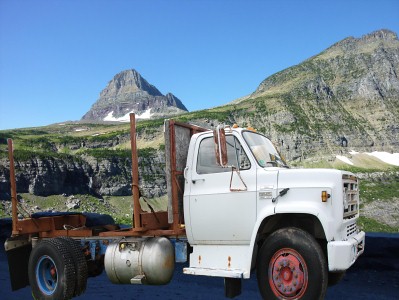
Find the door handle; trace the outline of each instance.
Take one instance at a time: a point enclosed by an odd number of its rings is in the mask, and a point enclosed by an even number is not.
[[[198,181],[205,181],[205,179],[203,178],[200,178],[196,179],[192,179],[192,183],[194,184]]]
[[[184,179],[188,180],[187,179],[187,173],[189,168],[190,167],[186,166],[183,173]]]

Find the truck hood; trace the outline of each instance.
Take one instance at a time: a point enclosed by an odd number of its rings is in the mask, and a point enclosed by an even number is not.
[[[331,169],[280,169],[278,173],[278,188],[281,189],[286,188],[323,187],[327,187],[334,188],[336,184],[341,184],[342,180],[342,174],[347,172]]]

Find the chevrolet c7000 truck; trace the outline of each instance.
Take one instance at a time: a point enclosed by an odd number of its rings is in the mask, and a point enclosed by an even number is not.
[[[9,142],[13,214],[12,236],[5,243],[10,269],[12,288],[17,289],[30,284],[35,299],[69,299],[84,292],[88,276],[97,276],[104,269],[112,283],[161,285],[169,283],[173,276],[176,262],[184,262],[189,258],[189,265],[183,269],[184,274],[223,277],[225,281],[225,296],[232,298],[241,293],[241,281],[256,274],[261,295],[265,299],[323,299],[328,285],[337,283],[364,250],[365,234],[355,225],[359,215],[359,183],[354,174],[344,171],[325,169],[290,169],[267,137],[252,130],[241,128],[220,126],[212,131],[200,127],[171,120],[165,121],[165,142],[167,189],[169,197],[168,212],[141,211],[137,152],[136,148],[135,116],[131,114],[133,228],[121,229],[114,225],[88,227],[85,214],[65,213],[31,216],[18,220],[18,212],[11,142]]]

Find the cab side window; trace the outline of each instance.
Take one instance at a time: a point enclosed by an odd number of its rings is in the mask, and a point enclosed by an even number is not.
[[[197,173],[200,174],[218,173],[231,171],[231,168],[223,168],[217,165],[216,160],[215,153],[215,149],[213,137],[209,137],[211,138],[206,138],[201,141],[197,161]],[[241,170],[248,170],[251,166],[249,159],[237,138],[232,135],[227,135],[226,137],[228,158],[228,165],[233,166]]]

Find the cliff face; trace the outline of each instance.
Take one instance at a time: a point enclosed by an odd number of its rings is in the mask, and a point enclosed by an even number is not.
[[[40,196],[45,196],[59,194],[92,194],[98,196],[110,195],[112,196],[131,195],[131,162],[130,158],[117,157],[101,158],[96,158],[89,156],[84,156],[79,159],[75,158],[53,158],[33,157],[27,160],[15,161],[17,187],[17,193],[28,193]],[[159,152],[153,151],[146,156],[139,158],[140,175],[139,177],[141,193],[148,198],[155,197],[160,197],[166,193],[166,182],[164,170],[164,157],[163,152]],[[2,159],[0,162],[0,199],[10,200],[9,163],[6,159]]]
[[[91,108],[81,119],[85,121],[129,121],[129,113],[134,112],[138,118],[147,119],[156,117],[160,117],[187,112],[186,107],[177,97],[170,93],[164,95],[154,86],[150,84],[135,70],[127,70],[116,75],[101,92],[99,99],[95,102]]]

